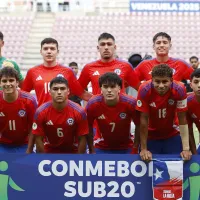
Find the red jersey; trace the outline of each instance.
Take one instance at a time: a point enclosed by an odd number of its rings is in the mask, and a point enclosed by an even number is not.
[[[177,81],[181,81],[183,80],[190,79],[190,76],[193,71],[193,69],[189,64],[184,61],[180,59],[172,58],[168,58],[170,59],[166,62],[163,62],[173,69],[173,79]],[[159,64],[162,64],[155,58],[151,60],[145,60],[138,65],[135,69],[136,74],[137,74],[140,81],[149,80],[152,78],[151,74],[153,67]]]
[[[76,77],[71,69],[72,68],[67,67],[57,64],[56,66],[52,67],[45,67],[44,65],[40,65],[32,68],[28,71],[25,79],[22,86],[22,90],[30,92],[31,90],[35,90],[38,101],[39,106],[44,103],[51,100],[51,98],[49,94],[49,87],[50,81],[54,78],[58,76],[62,76],[68,80],[69,87],[71,92],[76,95],[79,96],[83,93],[83,89],[80,85],[76,78]]]
[[[69,100],[68,100],[65,108],[61,111],[56,110],[52,105],[52,102],[48,102],[44,104],[37,109],[34,117],[34,121],[32,129],[32,133],[40,136],[44,136],[46,142],[44,147],[46,153],[77,153],[78,140],[78,136],[85,135],[89,133],[88,126],[87,117],[86,119],[86,114],[83,108],[77,104]]]
[[[4,92],[0,91],[0,143],[8,144],[13,145],[22,145],[27,144],[28,138],[29,137],[27,137],[31,130],[34,114],[37,107],[37,104],[35,99],[31,94],[21,91],[19,91],[17,100],[13,102],[8,102],[3,99],[3,93]]]
[[[82,71],[78,80],[83,88],[86,88],[89,82],[91,82],[92,86],[92,91],[94,95],[98,94],[102,93],[101,92],[98,81],[100,76],[107,72],[114,72],[122,78],[123,82],[122,93],[124,90],[124,84],[127,82],[129,86],[134,87],[134,88],[138,86],[140,82],[136,75],[134,75],[135,72],[129,63],[121,60],[116,59],[110,62],[106,63],[105,63],[100,60],[87,64],[85,66]]]
[[[105,104],[104,99],[102,95],[97,95],[93,97],[89,100],[86,109],[87,111],[88,123],[91,128],[95,119],[96,120],[99,128],[100,134],[94,137],[94,144],[96,148],[111,150],[118,150],[127,149],[133,146],[133,143],[130,137],[130,130],[131,120],[133,120],[136,125],[139,123],[139,116],[136,116],[136,112],[135,108],[136,104],[136,99],[124,94],[120,94],[119,101],[116,106],[111,107]]]
[[[187,102],[188,110],[187,114],[188,126],[191,127],[192,127],[192,125],[194,122],[197,127],[200,133],[200,102],[198,102],[196,98],[194,93],[192,92],[193,93],[189,93],[187,97]]]
[[[141,112],[150,114],[149,116],[148,139],[166,139],[179,134],[178,123],[178,119],[176,113],[179,112],[183,112],[187,110],[187,97],[185,88],[183,84],[179,82],[173,81],[170,89],[164,96],[160,96],[154,88],[151,80],[143,83],[140,87],[138,92],[137,101],[137,105],[136,109]]]

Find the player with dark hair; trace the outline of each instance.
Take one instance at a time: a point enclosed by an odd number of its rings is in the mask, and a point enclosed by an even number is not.
[[[19,76],[19,84],[20,88],[23,81],[23,77],[21,73],[20,69],[18,65],[15,61],[8,59],[2,56],[2,48],[4,45],[4,36],[2,32],[0,32],[0,68],[5,67],[11,67],[13,68],[18,72]]]
[[[199,60],[198,57],[194,56],[190,57],[189,61],[190,59],[190,64],[191,64],[194,70],[198,68],[199,64]]]
[[[190,79],[190,74],[192,73],[193,69],[189,64],[184,61],[180,59],[169,57],[169,50],[171,49],[172,45],[171,38],[167,33],[163,32],[158,32],[153,38],[153,50],[154,48],[156,54],[156,58],[149,60],[145,60],[138,65],[135,69],[135,71],[138,76],[140,80],[140,81],[149,80],[151,79],[151,74],[154,67],[155,66],[163,63],[168,65],[173,71],[173,79],[177,81],[180,81]]]
[[[173,81],[173,70],[166,64],[159,64],[154,67],[152,73],[152,80],[147,81],[142,84],[139,89],[138,94],[137,101],[137,105],[136,109],[140,112],[140,132],[141,150],[140,155],[143,160],[152,160],[152,154],[178,154],[180,153],[183,159],[188,160],[190,159],[191,155],[189,144],[188,126],[186,118],[187,104],[187,99],[186,92],[185,88],[183,84],[179,82]]]
[[[124,85],[126,81],[128,85],[137,89],[138,88],[140,83],[137,77],[130,73],[134,72],[130,63],[117,59],[116,59],[115,55],[116,47],[115,40],[114,36],[108,33],[103,33],[99,36],[98,40],[98,44],[97,48],[99,52],[101,57],[100,60],[95,61],[91,63],[85,65],[82,71],[78,80],[83,88],[86,88],[89,82],[91,82],[92,86],[93,93],[94,95],[99,94],[101,93],[101,89],[99,87],[98,80],[100,76],[107,72],[114,72],[122,78],[122,87],[121,91],[124,92]]]
[[[85,91],[84,90],[79,83],[76,78],[72,70],[68,67],[63,66],[57,63],[56,59],[59,52],[58,47],[58,43],[55,39],[51,38],[45,38],[41,43],[41,48],[40,52],[43,58],[44,63],[40,65],[32,68],[28,70],[27,75],[25,79],[23,84],[22,89],[29,92],[34,89],[35,90],[38,101],[39,106],[44,103],[50,100],[49,89],[49,84],[52,79],[56,77],[63,77],[67,79],[69,84],[69,88],[71,93],[81,97],[83,99],[87,101],[92,95]]]
[[[2,89],[0,92],[0,152],[6,152],[13,153],[17,152],[24,153],[27,151],[27,154],[31,148],[32,149],[33,144],[27,149],[28,135],[30,134],[34,115],[37,105],[36,101],[33,96],[28,93],[21,91],[17,89],[19,82],[19,73],[13,68],[9,67],[5,67],[0,70],[0,85]]]
[[[101,154],[104,153],[112,154],[119,153],[129,153],[135,149],[133,148],[138,146],[139,128],[139,116],[137,116],[135,108],[136,104],[136,99],[127,95],[119,93],[122,87],[122,80],[117,74],[112,72],[108,72],[103,75],[99,78],[99,85],[102,94],[97,95],[93,97],[89,100],[86,108],[89,126],[89,133],[90,131],[89,140],[89,149],[90,153],[96,152]],[[136,136],[134,146],[130,136],[130,126],[132,119],[136,125]],[[93,139],[93,124],[96,119],[100,131],[100,135],[95,135],[94,140]],[[93,141],[94,145],[95,149],[93,147]]]
[[[193,124],[194,122],[200,134],[200,131],[200,92],[200,69],[196,69],[191,75],[191,81],[190,85],[193,90],[193,92],[192,93],[188,93],[187,101],[188,111],[188,121],[190,140],[190,147],[192,151],[193,154],[196,154],[198,150],[198,154],[200,154],[200,149],[199,145],[200,141],[198,141],[198,149],[196,152],[196,147],[194,137],[193,128]]]
[[[68,99],[69,90],[68,86],[68,82],[65,78],[61,77],[55,77],[50,83],[50,94],[53,100],[45,103],[37,109],[34,118],[34,122],[32,128],[32,132],[35,136],[37,151],[39,153],[78,153],[85,153],[86,147],[86,137],[88,134],[88,124],[86,114],[83,108],[77,104],[69,100]],[[45,144],[43,143],[43,139],[45,140]]]

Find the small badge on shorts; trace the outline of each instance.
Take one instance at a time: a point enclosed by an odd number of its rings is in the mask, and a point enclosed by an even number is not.
[[[126,117],[126,113],[120,113],[120,115],[119,115],[121,119],[125,119]]]
[[[169,105],[173,105],[174,104],[174,100],[170,99],[168,101]]]
[[[114,72],[118,75],[122,74],[121,73],[121,70],[119,69],[115,69]]]
[[[37,129],[37,124],[34,122],[32,126],[32,129],[35,130]]]
[[[74,123],[74,119],[72,118],[68,118],[67,121],[68,125],[73,125]]]
[[[58,74],[57,77],[64,77],[64,75],[62,74]]]
[[[142,104],[141,100],[137,100],[137,106],[140,107],[142,106]]]
[[[26,111],[24,110],[19,110],[18,114],[20,117],[24,117],[26,115]]]

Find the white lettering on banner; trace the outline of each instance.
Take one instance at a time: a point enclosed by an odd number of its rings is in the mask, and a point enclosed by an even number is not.
[[[121,186],[118,182],[114,181],[111,181],[107,183],[106,183],[102,181],[94,181],[96,182],[88,181],[86,182],[87,186],[88,187],[83,187],[85,186],[82,181],[74,182],[76,181],[67,181],[64,186],[65,190],[64,195],[66,197],[74,197],[77,195],[84,198],[89,197],[92,195],[95,198],[109,197],[114,198],[118,198],[121,196],[125,197],[126,198],[131,198],[135,193],[135,187],[133,183],[129,181],[126,181],[121,184]],[[86,189],[83,193],[83,188],[87,188],[87,191]]]
[[[173,2],[169,3],[163,2],[139,2],[141,3],[130,2],[131,11],[199,11],[200,9],[200,3],[193,3]]]

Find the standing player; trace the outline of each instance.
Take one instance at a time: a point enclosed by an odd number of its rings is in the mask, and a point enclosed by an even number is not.
[[[140,132],[141,150],[140,155],[143,160],[152,160],[152,153],[157,154],[177,154],[181,153],[182,158],[188,160],[190,159],[191,155],[189,144],[188,126],[186,118],[187,104],[187,99],[185,88],[183,84],[172,80],[173,72],[169,66],[165,64],[159,64],[153,68],[152,75],[152,80],[143,83],[140,87],[138,92],[137,103],[137,110],[140,111]],[[178,120],[179,122],[179,130],[178,127]]]
[[[188,93],[187,101],[188,109],[188,122],[189,128],[190,142],[190,146],[193,154],[196,154],[196,147],[194,137],[193,128],[193,124],[194,122],[200,134],[200,69],[196,69],[191,75],[191,81],[190,85],[193,90],[193,92],[192,93]],[[200,154],[200,146],[198,143],[198,154]],[[198,142],[199,144],[200,142],[200,141]]]
[[[2,56],[2,48],[4,45],[4,36],[2,32],[0,32],[0,68],[5,67],[12,67],[18,72],[19,76],[19,84],[20,88],[23,81],[23,77],[20,71],[20,69],[16,62],[13,61]]]
[[[110,154],[119,153],[130,153],[133,149],[133,142],[130,137],[130,127],[132,119],[136,125],[136,137],[138,136],[139,130],[138,121],[139,115],[137,119],[135,108],[136,104],[136,100],[134,98],[124,94],[119,94],[122,87],[122,81],[120,77],[115,73],[109,72],[102,75],[99,79],[99,86],[101,89],[102,94],[97,95],[91,98],[88,103],[86,108],[87,112],[88,121],[90,134],[89,149],[90,153],[94,152],[99,153],[106,153]],[[100,131],[100,135],[97,135],[94,140],[94,144],[95,150],[93,148],[93,126],[94,120],[96,120]],[[135,147],[137,147],[137,142],[139,141],[135,141]]]
[[[36,136],[36,140],[37,152],[41,153],[45,152],[46,153],[85,153],[86,147],[86,137],[88,134],[88,124],[85,112],[82,107],[75,103],[67,99],[69,92],[68,83],[66,79],[62,77],[55,77],[50,83],[50,93],[53,100],[44,104],[38,108],[35,114],[34,121],[32,129],[32,133]],[[43,145],[43,139],[47,142]],[[79,138],[79,144],[77,143]]]
[[[0,83],[2,90],[0,93],[0,152],[7,152],[11,153],[18,152],[30,152],[27,149],[28,136],[31,130],[33,119],[34,114],[37,106],[36,101],[29,93],[24,92],[17,89],[19,83],[19,79],[18,72],[13,68],[9,67],[5,67],[0,70]],[[32,149],[31,145],[29,149]]]
[[[190,79],[190,74],[192,73],[193,69],[191,66],[184,61],[179,59],[169,57],[169,51],[172,46],[171,39],[171,38],[167,33],[163,32],[158,32],[153,38],[153,47],[155,51],[156,55],[156,58],[149,60],[145,60],[138,65],[135,69],[135,71],[138,76],[140,80],[140,81],[149,80],[151,79],[151,75],[153,67],[157,65],[162,63],[166,64],[173,69],[173,79],[177,81],[180,81]]]
[[[137,89],[138,89],[140,83],[136,75],[134,75],[134,71],[129,63],[124,61],[119,60],[115,58],[115,54],[116,48],[115,39],[111,34],[107,33],[103,33],[99,36],[98,40],[98,44],[97,48],[100,54],[101,58],[101,59],[85,65],[85,66],[82,71],[78,80],[83,88],[86,88],[89,82],[91,82],[92,86],[93,93],[94,95],[99,94],[101,93],[101,89],[99,87],[98,80],[100,76],[101,75],[107,72],[114,72],[121,77],[123,82],[122,85],[122,92],[124,92],[124,83],[127,82],[129,86],[133,87]]]
[[[56,58],[59,52],[58,47],[58,43],[55,39],[51,38],[45,38],[41,43],[41,48],[40,52],[43,58],[44,63],[38,66],[31,68],[27,73],[27,75],[23,83],[22,89],[29,92],[34,89],[38,100],[38,104],[39,106],[44,103],[50,100],[49,89],[49,85],[51,80],[56,77],[65,77],[68,81],[71,94],[72,93],[82,98],[87,101],[91,96],[92,95],[85,91],[83,89],[77,80],[73,72],[70,68],[63,66],[57,63]]]

